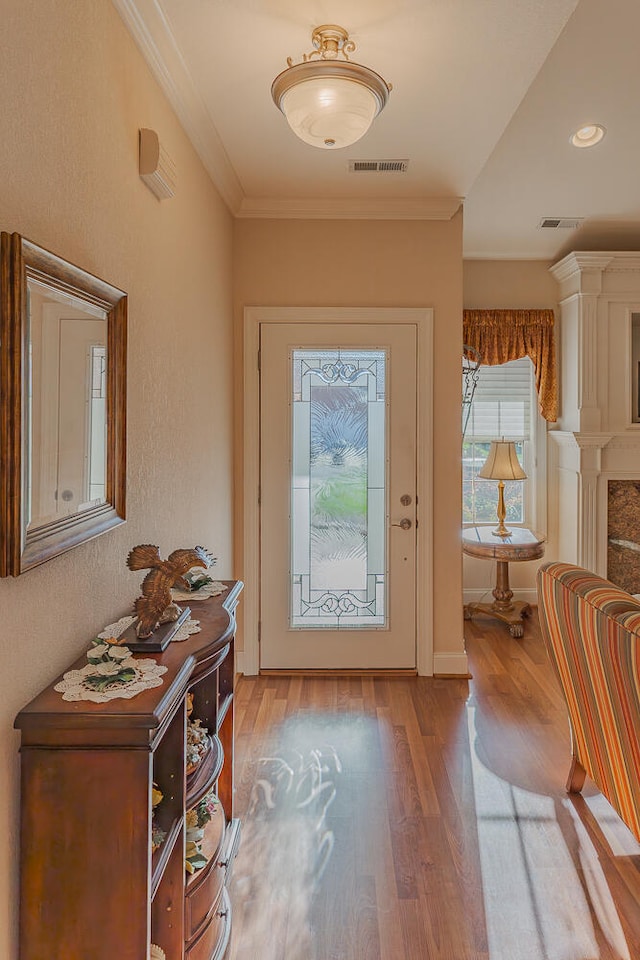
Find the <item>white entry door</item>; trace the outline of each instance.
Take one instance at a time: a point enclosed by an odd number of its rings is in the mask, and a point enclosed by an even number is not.
[[[415,324],[266,323],[261,325],[260,522],[260,668],[265,669],[412,669],[416,667],[416,393],[417,329]]]

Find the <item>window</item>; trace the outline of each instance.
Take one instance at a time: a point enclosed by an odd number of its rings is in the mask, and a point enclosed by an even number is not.
[[[496,522],[497,481],[479,479],[477,475],[487,457],[491,440],[502,438],[515,441],[519,460],[529,479],[522,481],[505,482],[506,523],[532,525],[534,520],[534,506],[535,438],[538,418],[535,397],[533,366],[529,357],[490,367],[481,364],[479,377],[470,412],[463,444],[463,522],[469,524]]]

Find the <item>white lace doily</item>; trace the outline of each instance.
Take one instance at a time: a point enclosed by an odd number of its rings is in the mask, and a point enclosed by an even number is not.
[[[172,637],[170,643],[187,640],[190,635],[201,632],[200,621],[189,618],[180,627],[176,633]]]
[[[169,669],[149,659],[135,659],[126,648],[121,647],[117,650],[129,654],[115,664],[107,663],[88,663],[85,667],[65,673],[62,681],[55,685],[54,689],[63,694],[63,700],[70,701],[88,700],[97,703],[102,703],[118,698],[131,699],[144,690],[161,685],[163,681],[161,676]],[[134,679],[126,683],[121,683],[102,690],[96,690],[85,683],[85,677],[101,674],[108,675],[108,669],[132,668],[136,675]]]
[[[122,617],[116,622],[105,627],[98,635],[98,639],[113,638],[118,638],[136,619],[136,615]]]
[[[185,591],[174,588],[171,592],[173,600],[180,601],[190,601],[204,600],[214,596],[218,596],[228,589],[228,586],[218,581],[214,581],[205,585],[196,591],[192,592]]]

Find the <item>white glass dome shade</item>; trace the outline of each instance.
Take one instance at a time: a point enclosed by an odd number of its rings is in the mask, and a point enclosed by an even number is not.
[[[367,67],[348,61],[321,60],[317,62],[305,62],[288,68],[276,77],[272,85],[273,100],[285,116],[293,132],[306,143],[325,149],[335,149],[348,146],[358,140],[366,133],[374,119],[386,104],[390,88],[383,78]]]

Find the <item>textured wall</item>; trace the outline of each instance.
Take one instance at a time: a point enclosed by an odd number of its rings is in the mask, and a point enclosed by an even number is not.
[[[86,647],[97,630],[127,608],[137,594],[141,577],[126,570],[126,552],[137,542],[157,542],[164,551],[183,545],[205,544],[220,557],[219,575],[231,576],[232,406],[231,219],[109,0],[0,0],[0,144],[0,229],[20,233],[129,292],[128,523],[16,579],[0,580],[0,884],[0,957],[12,960],[16,957],[18,789],[18,736],[12,729],[14,714]],[[178,186],[176,198],[159,203],[137,176],[138,127],[156,128],[177,166]],[[97,828],[96,843],[109,842]]]
[[[549,270],[550,262],[543,260],[465,260],[463,268],[464,286],[463,290],[464,308],[469,309],[536,309],[555,308],[557,300],[557,285]]]

